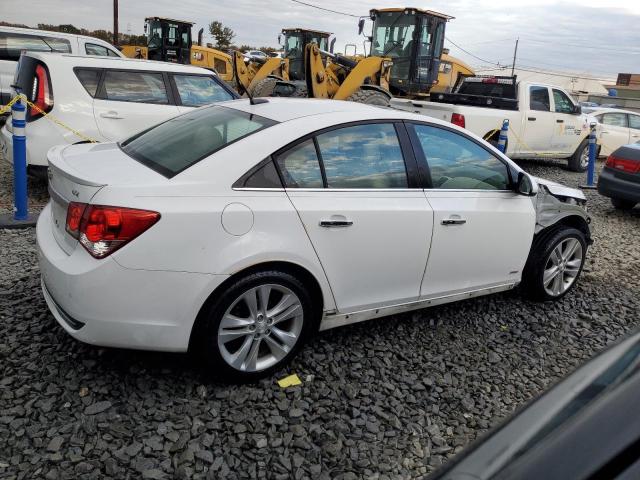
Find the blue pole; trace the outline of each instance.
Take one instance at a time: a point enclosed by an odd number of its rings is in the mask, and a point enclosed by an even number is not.
[[[26,146],[26,138],[25,134],[26,120],[26,107],[23,103],[22,98],[12,105],[13,147],[14,193],[14,203],[15,207],[14,220],[19,221],[28,220],[27,177]]]
[[[504,118],[502,127],[499,135],[499,139],[497,148],[503,153],[506,153],[506,144],[508,136],[509,120]]]
[[[587,187],[593,187],[594,183],[595,172],[596,154],[596,124],[592,123],[590,126],[588,153],[589,159],[588,159],[587,182]]]

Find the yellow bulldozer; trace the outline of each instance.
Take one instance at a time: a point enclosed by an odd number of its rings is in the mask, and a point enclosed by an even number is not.
[[[191,33],[193,22],[160,17],[147,17],[145,21],[144,30],[147,41],[147,46],[126,45],[122,46],[122,53],[129,58],[136,58],[190,64],[215,70],[222,80],[231,83],[233,79],[232,57],[226,53],[208,46],[203,46],[202,41],[203,28],[199,31],[197,43],[193,43]]]

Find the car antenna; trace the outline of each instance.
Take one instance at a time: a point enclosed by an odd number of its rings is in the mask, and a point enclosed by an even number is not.
[[[253,105],[259,104],[268,103],[268,100],[266,98],[262,98],[260,97],[256,99],[250,94],[247,88],[243,85],[242,86],[245,94],[249,97],[250,101],[250,104]]]

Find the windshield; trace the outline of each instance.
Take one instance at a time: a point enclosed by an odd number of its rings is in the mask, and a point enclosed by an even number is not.
[[[220,106],[209,106],[200,108],[157,125],[122,142],[120,146],[123,151],[136,160],[163,175],[170,178],[224,147],[264,128],[274,125],[275,121],[237,110]]]
[[[403,12],[380,12],[376,18],[374,25],[373,36],[373,40],[371,50],[371,56],[376,56],[389,57],[393,59],[394,63],[392,70],[392,77],[398,78],[408,79],[414,39],[414,32],[416,24],[416,16],[413,14],[406,14]],[[428,45],[430,41],[429,34],[425,30],[425,38],[421,39],[426,43],[428,50]]]
[[[158,48],[162,46],[162,24],[158,21],[150,22],[148,37],[148,47],[151,48],[155,47]]]

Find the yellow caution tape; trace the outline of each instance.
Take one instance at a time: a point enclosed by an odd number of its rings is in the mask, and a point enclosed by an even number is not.
[[[33,108],[41,114],[48,120],[57,125],[69,131],[84,141],[91,143],[98,143],[98,141],[81,133],[81,132],[70,127],[52,115],[46,112],[22,95],[17,95],[11,99],[7,105],[0,107],[0,115],[8,111],[22,97],[24,101],[28,106]]]
[[[278,385],[282,388],[286,388],[292,386],[302,385],[302,381],[300,379],[297,374],[292,374],[277,381]]]

